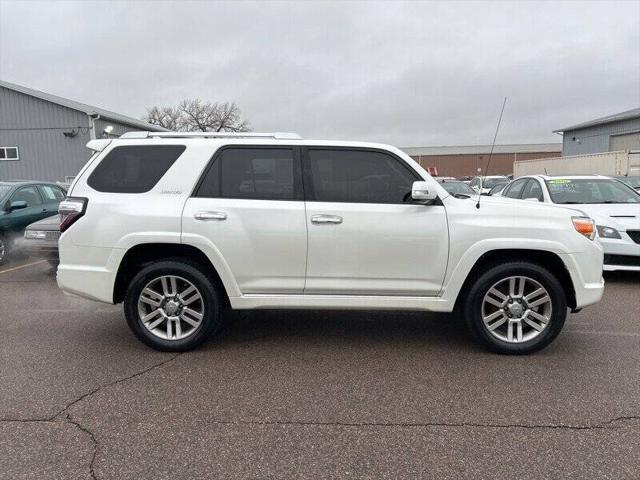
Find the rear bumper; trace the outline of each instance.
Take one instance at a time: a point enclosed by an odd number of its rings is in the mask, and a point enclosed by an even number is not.
[[[57,283],[60,289],[65,292],[89,299],[111,304],[113,303],[113,291],[118,268],[124,254],[124,250],[98,247],[80,247],[75,245],[68,247],[63,246],[63,242],[68,241],[63,234],[60,241],[60,264],[57,271]]]

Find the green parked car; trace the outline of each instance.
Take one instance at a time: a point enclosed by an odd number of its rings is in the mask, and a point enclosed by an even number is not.
[[[29,224],[50,216],[55,215],[58,211],[58,204],[66,197],[66,191],[56,184],[43,182],[15,181],[0,181],[0,265],[4,263],[15,244],[16,239],[22,238],[24,230]]]

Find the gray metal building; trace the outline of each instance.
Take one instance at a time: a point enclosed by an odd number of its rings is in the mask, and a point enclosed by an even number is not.
[[[0,180],[21,179],[68,182],[73,178],[89,158],[90,153],[85,146],[90,139],[120,136],[123,132],[139,130],[162,131],[166,129],[127,116],[0,80]]]
[[[563,135],[562,155],[567,156],[625,150],[640,150],[640,107],[631,110],[600,118],[554,131]]]

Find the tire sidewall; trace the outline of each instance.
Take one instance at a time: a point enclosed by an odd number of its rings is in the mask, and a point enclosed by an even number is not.
[[[493,267],[479,277],[472,286],[465,309],[465,316],[469,327],[474,337],[490,350],[497,353],[514,354],[525,354],[537,351],[545,347],[555,339],[562,329],[567,315],[567,304],[564,290],[557,278],[546,269],[538,265],[524,262],[514,262]],[[496,338],[488,331],[482,319],[482,305],[485,294],[496,283],[510,276],[526,276],[540,283],[548,292],[552,302],[552,313],[550,322],[542,333],[529,341],[521,343],[509,343]]]
[[[0,258],[0,265],[2,265],[7,262],[10,252],[10,243],[8,239],[8,236],[0,232],[0,241],[4,246],[4,253]]]
[[[190,264],[173,261],[163,261],[143,268],[132,280],[129,285],[124,300],[124,309],[127,322],[134,334],[147,345],[157,350],[178,352],[192,349],[204,342],[220,324],[219,315],[220,303],[218,293],[209,279],[201,270]],[[154,279],[164,275],[173,275],[185,278],[196,286],[202,295],[205,312],[201,325],[195,333],[184,339],[178,340],[167,340],[154,336],[142,323],[138,314],[138,304],[139,296],[143,288]]]

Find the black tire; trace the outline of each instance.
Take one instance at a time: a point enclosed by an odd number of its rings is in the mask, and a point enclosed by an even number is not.
[[[220,312],[223,299],[211,279],[199,265],[188,263],[180,259],[167,259],[169,260],[156,262],[141,269],[134,277],[128,286],[124,301],[124,310],[127,323],[135,335],[144,343],[154,349],[161,351],[182,352],[190,350],[201,344],[219,329],[222,325]],[[153,280],[166,275],[170,275],[183,278],[197,288],[202,298],[203,316],[201,323],[187,338],[168,340],[155,335],[144,325],[139,315],[138,302],[143,289]]]
[[[567,315],[567,299],[563,288],[557,278],[547,269],[537,264],[525,262],[512,262],[495,266],[479,276],[473,283],[462,305],[462,310],[468,327],[474,339],[489,350],[496,353],[517,355],[533,353],[542,349],[551,343],[558,335],[562,329]],[[488,291],[500,281],[515,276],[523,276],[532,279],[546,289],[551,300],[551,309],[550,320],[542,331],[530,340],[517,343],[504,341],[491,333],[482,318],[482,311],[484,298]]]
[[[10,242],[7,236],[0,232],[0,265],[5,264],[8,260],[10,253]]]

